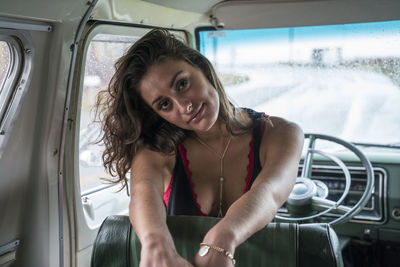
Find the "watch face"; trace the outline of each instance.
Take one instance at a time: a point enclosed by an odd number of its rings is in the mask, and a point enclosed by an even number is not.
[[[203,246],[201,246],[198,253],[199,253],[200,256],[205,256],[208,252],[210,247],[205,245]]]

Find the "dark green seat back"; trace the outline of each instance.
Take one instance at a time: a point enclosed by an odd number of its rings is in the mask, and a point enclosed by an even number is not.
[[[334,231],[326,224],[308,224],[302,225],[287,223],[271,223],[266,227],[257,233],[237,248],[235,252],[236,266],[250,267],[254,266],[273,267],[293,267],[297,266],[306,267],[342,267],[343,265],[337,237]],[[127,216],[110,216],[105,220],[100,228],[94,244],[91,263],[91,267],[139,267],[140,249],[140,244]],[[208,229],[217,223],[219,219],[208,217],[174,216],[167,219],[168,226],[172,235],[179,254],[190,261],[199,250],[199,245]]]

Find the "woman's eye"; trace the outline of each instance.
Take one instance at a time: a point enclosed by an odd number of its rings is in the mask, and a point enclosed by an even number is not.
[[[177,91],[181,91],[187,88],[188,84],[188,80],[185,78],[180,80],[179,80],[176,86],[177,87]]]
[[[163,100],[159,102],[159,107],[158,105],[159,110],[165,111],[168,110],[168,109],[170,105],[170,101],[168,100]]]

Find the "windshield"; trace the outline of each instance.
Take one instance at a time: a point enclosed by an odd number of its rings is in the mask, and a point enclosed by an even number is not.
[[[211,31],[199,31],[199,49],[214,65],[232,102],[239,106],[249,107],[271,115],[284,117],[297,123],[307,132],[329,134],[354,142],[378,144],[391,144],[400,143],[400,21],[387,22],[271,29]]]

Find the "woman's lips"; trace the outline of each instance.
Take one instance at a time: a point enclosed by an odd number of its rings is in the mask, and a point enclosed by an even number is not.
[[[204,109],[204,104],[205,103],[201,104],[199,108],[196,111],[193,116],[189,119],[188,123],[195,121],[197,121],[201,116],[201,114]]]

